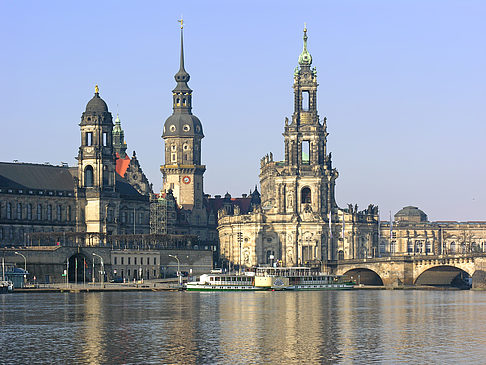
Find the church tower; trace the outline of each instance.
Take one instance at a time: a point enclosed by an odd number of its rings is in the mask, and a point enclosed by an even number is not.
[[[78,170],[77,195],[84,203],[77,207],[82,211],[76,216],[81,217],[77,223],[77,230],[83,232],[106,232],[106,214],[109,198],[115,196],[115,155],[113,145],[113,127],[112,116],[106,104],[99,94],[98,86],[96,84],[94,97],[89,101],[82,115],[80,124],[81,136],[81,143],[78,154]]]
[[[161,166],[161,172],[163,176],[163,189],[167,192],[171,190],[179,206],[192,212],[194,223],[204,220],[203,199],[203,175],[205,171],[205,166],[201,164],[201,141],[204,136],[200,120],[192,114],[192,91],[187,84],[190,78],[184,67],[183,30],[183,25],[181,19],[180,42],[180,69],[175,75],[176,86],[173,92],[173,113],[164,124],[162,137],[165,143],[165,164]]]

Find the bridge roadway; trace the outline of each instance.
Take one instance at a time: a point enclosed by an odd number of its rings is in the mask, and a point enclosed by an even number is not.
[[[465,254],[445,255],[416,255],[346,260],[336,261],[334,265],[329,265],[329,269],[335,274],[352,276],[354,280],[364,284],[392,286],[411,285],[448,285],[459,278],[472,278],[472,287],[478,289],[482,288],[486,289],[486,253],[469,253]]]

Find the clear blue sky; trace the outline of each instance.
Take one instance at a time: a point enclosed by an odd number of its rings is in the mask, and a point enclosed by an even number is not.
[[[211,195],[229,192],[234,196],[246,193],[257,184],[261,156],[272,151],[276,159],[283,159],[283,119],[293,113],[292,77],[302,46],[302,27],[307,21],[310,51],[318,71],[318,105],[320,117],[328,117],[328,146],[340,175],[336,189],[338,204],[357,203],[363,209],[370,203],[379,205],[383,220],[407,204],[419,206],[434,220],[486,220],[486,102],[486,1],[480,1],[247,1],[241,2],[219,1],[81,1],[5,1],[0,1],[0,33],[2,48],[0,62],[0,113],[1,129],[0,160],[59,164],[62,160],[74,166],[80,140],[78,123],[96,83],[100,85],[100,93],[115,117],[119,111],[130,153],[135,150],[145,172],[157,192],[161,187],[160,166],[163,160],[162,125],[171,112],[171,91],[174,87],[179,58],[179,31],[177,19],[184,15],[186,68],[191,75],[190,86],[194,90],[193,111],[201,120],[204,128],[203,161],[206,165],[205,191]]]

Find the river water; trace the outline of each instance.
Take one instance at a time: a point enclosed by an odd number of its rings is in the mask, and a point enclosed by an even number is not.
[[[462,291],[419,291],[358,290],[354,291],[222,293],[173,292],[31,293],[0,295],[0,364],[76,363],[105,364],[261,364],[266,363],[293,364],[363,364],[372,363],[461,364],[486,364],[486,292]]]

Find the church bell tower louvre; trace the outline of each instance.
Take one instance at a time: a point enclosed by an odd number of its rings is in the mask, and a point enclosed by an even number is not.
[[[167,192],[171,191],[178,205],[182,208],[190,211],[195,224],[205,221],[205,210],[203,206],[203,177],[206,167],[201,164],[201,141],[204,136],[201,122],[192,112],[192,91],[188,85],[190,76],[185,69],[184,64],[183,29],[183,23],[181,19],[180,38],[180,69],[175,75],[176,87],[172,90],[173,104],[173,113],[165,122],[162,136],[165,146],[165,160],[160,169],[163,176],[163,190]]]

